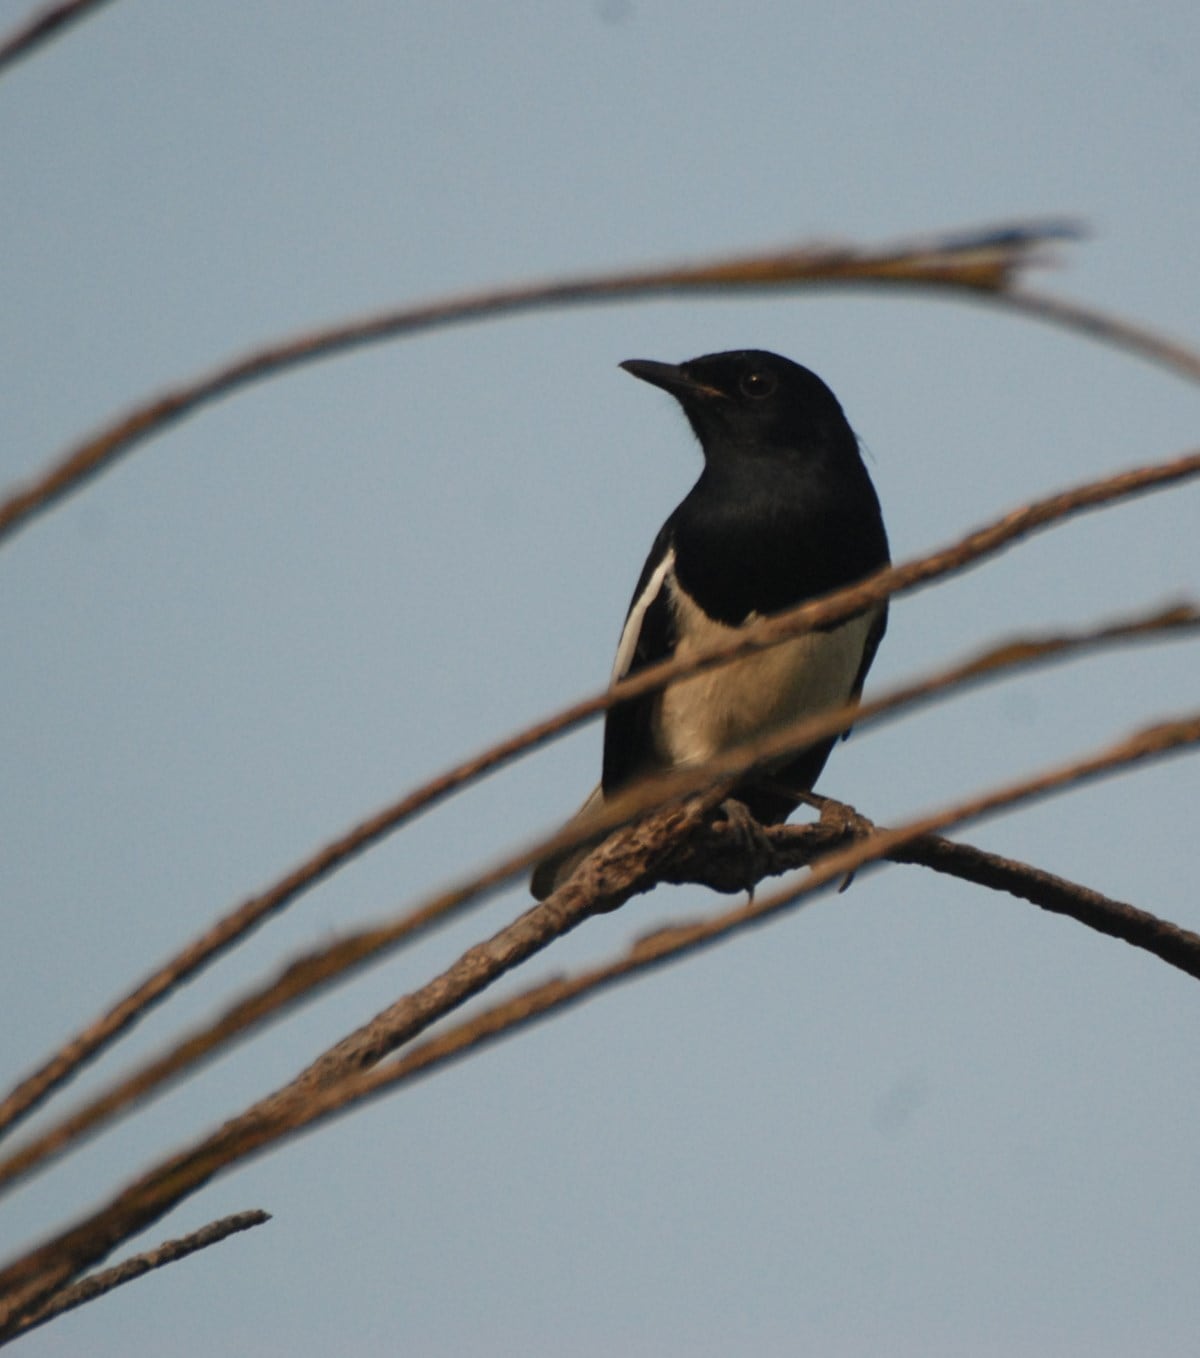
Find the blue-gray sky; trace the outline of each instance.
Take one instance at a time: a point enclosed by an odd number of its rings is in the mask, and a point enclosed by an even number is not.
[[[0,556],[0,903],[0,1069],[8,1081],[227,906],[402,789],[604,681],[626,603],[654,529],[695,477],[699,456],[675,407],[617,370],[618,361],[755,345],[787,353],[827,378],[866,445],[898,558],[932,547],[1035,495],[1196,444],[1197,394],[1170,373],[1000,311],[917,297],[826,294],[626,305],[458,328],[345,357],[247,392],[184,423],[21,534]],[[1109,1355],[1190,1353],[1200,1328],[1198,986],[1161,963],[1024,904],[894,867],[771,928],[602,999],[222,1180],[157,1227],[146,1244],[250,1205],[272,1210],[275,1222],[84,1309],[27,1340],[30,1354],[379,1352],[608,1355]],[[1193,3],[923,4],[612,2],[413,5],[117,1],[0,80],[0,478],[22,480],[106,415],[252,344],[325,319],[485,284],[817,238],[874,240],[1025,216],[1081,215],[1094,231],[1046,285],[1196,339],[1200,13]],[[1197,649],[1182,643],[1095,659],[984,692],[848,742],[821,784],[883,822],[1083,751],[1196,701]],[[1100,618],[1200,590],[1195,489],[1142,501],[1057,531],[954,583],[898,604],[872,679],[877,687],[1002,635]],[[116,1069],[304,946],[384,914],[567,814],[595,781],[600,737],[594,727],[425,820],[304,901],[141,1030]],[[518,890],[272,1032],[5,1204],[4,1251],[102,1197],[153,1154],[212,1126],[525,904]],[[989,824],[970,837],[1195,927],[1196,763],[1180,759]],[[642,899],[556,948],[535,974],[605,953],[677,912],[711,910],[718,899],[692,889]],[[6,30],[27,8],[0,0]]]

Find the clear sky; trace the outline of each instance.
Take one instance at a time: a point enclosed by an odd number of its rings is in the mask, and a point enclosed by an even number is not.
[[[697,474],[699,454],[673,403],[618,371],[617,362],[755,345],[791,355],[830,382],[865,444],[898,558],[936,546],[1037,494],[1196,446],[1198,393],[1164,370],[997,310],[917,297],[823,294],[602,307],[457,328],[338,359],[238,395],[146,446],[0,552],[0,995],[0,1068],[5,1084],[232,903],[418,780],[605,681],[628,597],[656,528]],[[889,868],[771,928],[603,998],[223,1179],[154,1228],[140,1247],[254,1205],[275,1221],[57,1322],[26,1341],[29,1354],[422,1354],[951,1356],[1186,1354],[1200,1331],[1199,986],[1157,960],[1021,903],[912,869]],[[79,435],[140,398],[256,343],[347,314],[499,282],[819,238],[868,241],[1029,216],[1080,215],[1093,233],[1044,284],[1196,341],[1200,10],[1193,1],[982,4],[560,0],[502,5],[118,0],[0,79],[0,482],[23,480]],[[834,755],[821,786],[883,822],[1064,759],[1196,704],[1197,645],[1174,643],[1068,665],[856,737]],[[875,688],[1014,632],[1095,621],[1200,590],[1195,488],[1126,506],[1038,539],[964,579],[898,604],[872,677]],[[313,943],[388,913],[568,814],[596,780],[600,733],[593,727],[421,822],[304,901],[143,1027],[105,1076]],[[151,1156],[211,1127],[526,904],[518,890],[306,1011],[5,1202],[4,1253],[105,1195]],[[1197,763],[1183,758],[977,828],[975,840],[1197,928]],[[719,899],[695,888],[645,897],[554,949],[531,976],[603,955],[671,916],[712,910]],[[4,30],[27,5],[0,0]]]

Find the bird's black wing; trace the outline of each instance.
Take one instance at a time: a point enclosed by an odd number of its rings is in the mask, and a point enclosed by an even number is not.
[[[852,690],[852,697],[857,700],[861,696],[867,674],[872,664],[886,630],[888,617],[888,606],[886,600],[874,621],[865,641],[861,662]],[[842,735],[843,740],[848,738],[853,728],[848,728]]]
[[[668,520],[656,539],[645,564],[627,614],[612,675],[613,683],[672,656],[678,641],[668,582],[673,569],[673,522]],[[610,795],[650,768],[655,762],[653,719],[662,696],[655,692],[615,705],[606,716],[602,780],[603,791]]]

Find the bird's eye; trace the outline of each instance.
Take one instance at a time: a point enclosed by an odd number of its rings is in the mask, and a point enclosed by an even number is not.
[[[740,388],[744,395],[754,398],[762,398],[771,394],[775,389],[777,383],[774,374],[759,369],[748,373],[741,379]]]

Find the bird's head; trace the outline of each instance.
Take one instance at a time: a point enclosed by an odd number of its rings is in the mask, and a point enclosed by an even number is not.
[[[782,356],[762,350],[737,350],[702,356],[677,365],[642,359],[627,360],[620,365],[625,371],[672,394],[679,401],[708,458],[749,451],[794,453],[856,443],[835,395],[816,374]]]

